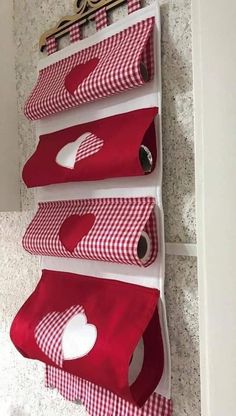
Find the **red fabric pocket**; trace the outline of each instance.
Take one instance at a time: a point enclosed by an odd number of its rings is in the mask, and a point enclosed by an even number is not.
[[[164,357],[162,339],[157,306],[159,298],[158,290],[105,279],[87,277],[68,273],[44,270],[42,277],[36,289],[17,314],[12,324],[10,334],[13,342],[18,350],[25,356],[45,362],[105,388],[136,405],[142,406],[155,389],[162,375]],[[142,355],[137,348],[142,343]]]
[[[109,198],[105,199],[96,199],[59,201],[40,203],[38,210],[23,238],[23,247],[32,254],[63,257],[70,257],[137,265],[147,267],[154,261],[157,255],[158,247],[156,225],[156,219],[154,209],[155,200],[151,198]]]
[[[34,187],[67,182],[97,180],[118,177],[140,176],[153,171],[156,163],[156,135],[154,121],[158,108],[149,108],[130,112],[67,128],[63,130],[40,136],[39,143],[35,152],[23,167],[23,179],[28,187]],[[144,157],[140,153],[144,151]]]

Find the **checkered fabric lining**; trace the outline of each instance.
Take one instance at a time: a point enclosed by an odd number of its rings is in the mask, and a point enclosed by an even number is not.
[[[96,30],[99,30],[107,26],[108,22],[107,17],[106,7],[103,7],[95,13],[95,16]]]
[[[63,397],[68,400],[81,402],[85,407],[90,416],[172,416],[172,401],[155,393],[151,395],[149,399],[141,409],[120,398],[113,393],[105,389],[87,381],[79,378],[64,371],[50,366],[46,366],[46,387],[51,388],[56,388]]]
[[[79,23],[77,23],[73,24],[69,29],[70,41],[70,43],[72,43],[76,42],[82,39],[81,29]]]
[[[128,12],[129,14],[134,12],[141,8],[141,0],[128,0]]]
[[[118,198],[96,199],[62,201],[44,202],[39,204],[39,208],[33,220],[27,229],[23,239],[23,247],[32,254],[36,254],[63,257],[71,257],[138,265],[147,267],[156,259],[158,249],[157,243],[156,220],[154,210],[155,198]],[[92,213],[96,219],[88,234],[83,237],[73,252],[68,252],[59,239],[59,230],[66,219],[72,215],[82,215]],[[150,238],[151,242],[151,255],[144,265],[138,257],[137,252],[138,244],[142,231],[146,231]]]
[[[56,52],[57,52],[58,48],[57,42],[55,37],[51,37],[51,38],[46,39],[46,46],[47,54],[50,55]]]
[[[86,139],[80,146],[77,152],[76,157],[76,163],[83,159],[92,155],[96,153],[102,148],[104,143],[103,139],[98,138],[97,136],[91,133]]]
[[[62,367],[63,363],[63,357],[61,343],[62,336],[65,325],[68,321],[72,317],[79,313],[84,313],[83,307],[78,305],[79,306],[73,306],[61,313],[59,312],[54,312],[48,313],[36,327],[35,330],[35,338],[38,345],[43,352],[58,366]]]
[[[45,68],[40,71],[37,83],[26,103],[24,111],[26,116],[30,119],[35,120],[81,104],[121,92],[125,90],[143,85],[144,81],[141,75],[140,68],[140,63],[144,62],[149,70],[149,79],[153,78],[153,56],[152,39],[152,32],[154,21],[154,17],[150,17],[88,48],[74,54]],[[99,62],[95,69],[82,81],[72,95],[65,87],[65,78],[73,68],[94,58],[98,58]]]

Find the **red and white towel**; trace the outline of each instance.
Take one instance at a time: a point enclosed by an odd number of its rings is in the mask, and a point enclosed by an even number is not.
[[[78,401],[83,405],[90,416],[172,416],[173,410],[172,401],[160,395],[153,393],[143,406],[144,407],[140,408],[119,397],[113,393],[88,381],[70,374],[60,369],[46,365],[46,387],[57,389],[64,398],[71,401]]]

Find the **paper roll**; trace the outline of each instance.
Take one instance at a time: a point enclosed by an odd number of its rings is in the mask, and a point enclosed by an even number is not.
[[[150,173],[152,171],[153,163],[153,159],[151,151],[149,150],[147,146],[143,145],[141,145],[139,152],[139,156],[140,162],[144,172],[146,173]]]
[[[149,76],[148,71],[144,63],[142,61],[140,64],[140,69],[141,75],[143,79],[144,82],[147,82],[149,80]]]
[[[137,250],[138,256],[142,263],[145,264],[149,259],[151,255],[151,242],[150,238],[147,233],[143,231],[141,234],[138,244],[138,246]]]
[[[142,369],[144,358],[144,345],[143,338],[141,338],[134,352],[130,363],[129,370],[129,377],[128,375],[129,381],[129,386],[131,386],[136,380],[140,373]]]

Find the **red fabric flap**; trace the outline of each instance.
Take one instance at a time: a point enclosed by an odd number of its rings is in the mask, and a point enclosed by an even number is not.
[[[111,280],[87,277],[68,273],[44,270],[42,277],[36,289],[17,314],[12,324],[10,334],[13,342],[18,350],[26,357],[39,360],[62,369],[70,373],[83,378],[112,391],[125,399],[141,406],[155,389],[161,377],[163,370],[163,347],[157,307],[159,296],[159,291],[152,289]],[[144,352],[140,368],[133,381],[129,384],[129,369],[136,346],[143,338]]]
[[[23,173],[23,179],[28,187],[44,186],[51,184],[62,183],[76,181],[97,180],[116,177],[123,177],[144,175],[145,173],[140,161],[140,148],[142,144],[151,151],[152,159],[152,170],[154,169],[156,161],[156,139],[154,122],[154,118],[157,113],[157,108],[149,108],[122,114],[83,124],[78,125],[48,134],[40,136],[39,143],[35,152],[24,166]]]
[[[45,68],[40,71],[37,83],[25,105],[25,115],[30,119],[35,120],[79,105],[83,103],[93,101],[125,90],[143,85],[148,80],[152,79],[153,75],[153,54],[152,31],[155,17],[151,17],[136,24],[88,48],[78,52]],[[148,74],[148,78],[142,76],[140,65],[145,64]]]
[[[154,261],[157,255],[157,244],[156,221],[154,210],[155,198],[108,198],[106,199],[95,199],[47,202],[39,204],[38,210],[23,238],[23,247],[32,254],[65,257],[71,257],[139,265],[140,266],[148,266]],[[142,231],[144,238],[143,242]]]

